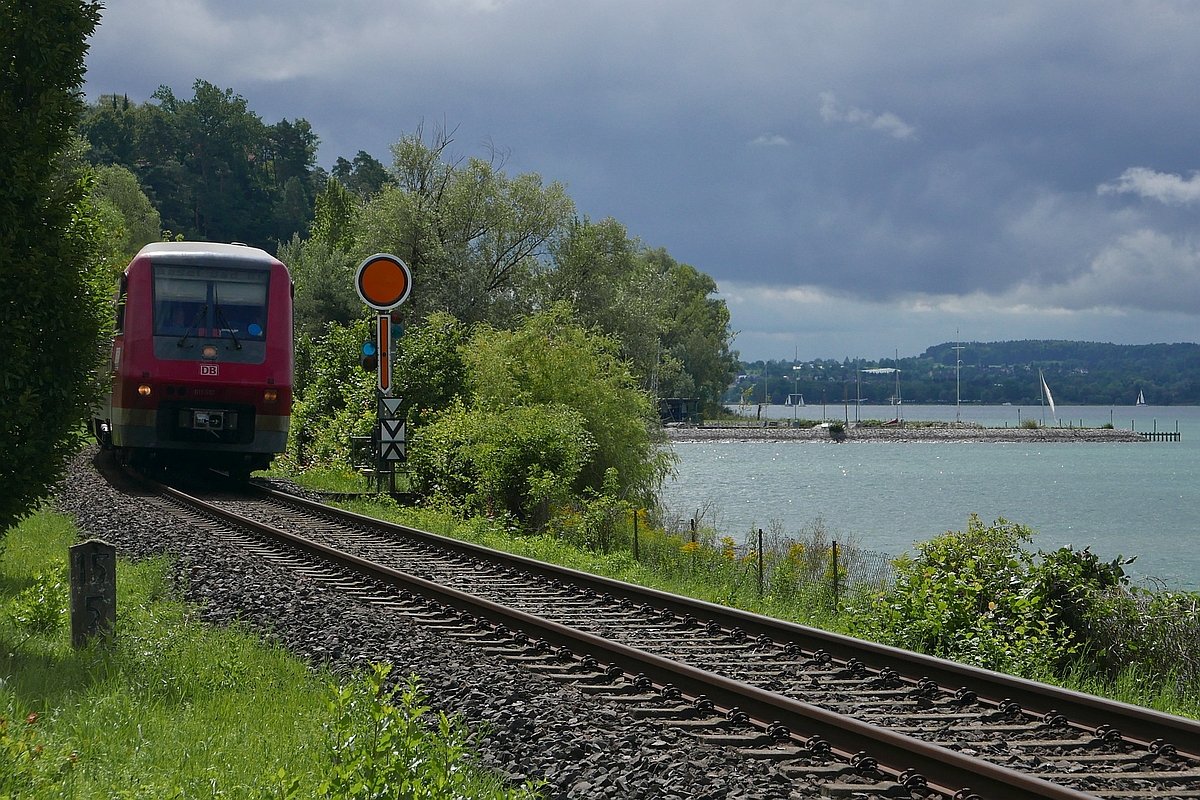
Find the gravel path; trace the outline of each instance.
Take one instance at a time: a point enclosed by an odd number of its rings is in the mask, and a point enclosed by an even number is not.
[[[546,781],[545,796],[556,798],[740,798],[749,799],[818,797],[819,787],[792,780],[768,762],[747,762],[730,749],[706,745],[673,728],[633,719],[621,706],[591,697],[412,623],[403,616],[366,605],[247,556],[172,516],[157,499],[127,495],[131,487],[110,485],[93,465],[94,449],[87,449],[75,460],[58,490],[58,507],[75,518],[82,531],[115,544],[120,555],[130,560],[168,553],[182,597],[203,607],[203,619],[217,625],[240,619],[309,661],[343,672],[382,660],[394,664],[394,675],[419,674],[434,709],[460,714],[473,729],[485,722],[491,731],[480,743],[481,761],[519,783],[527,779]]]

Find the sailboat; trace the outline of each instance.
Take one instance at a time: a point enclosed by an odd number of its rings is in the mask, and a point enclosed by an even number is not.
[[[1140,389],[1138,396],[1135,406],[1145,406],[1146,404],[1143,393]]]
[[[1045,380],[1043,371],[1039,368],[1039,375],[1041,383],[1041,389],[1045,400],[1049,406],[1053,417],[1057,418],[1055,406],[1053,398],[1048,386]]]

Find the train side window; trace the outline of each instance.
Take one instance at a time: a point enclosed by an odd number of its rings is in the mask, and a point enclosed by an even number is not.
[[[126,274],[122,273],[119,279],[115,313],[115,329],[118,334],[124,332],[125,313],[128,284],[128,278]]]

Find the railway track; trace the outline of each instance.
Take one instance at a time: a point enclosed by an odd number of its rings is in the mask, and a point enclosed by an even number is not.
[[[702,741],[736,747],[747,758],[772,759],[798,781],[823,784],[825,794],[864,793],[877,796],[1014,797],[1200,797],[1200,723],[537,562],[355,514],[271,490],[194,496],[163,486],[159,490],[183,512],[259,554],[374,603],[391,608],[558,679],[580,682],[585,690],[629,705],[633,714],[684,729]]]

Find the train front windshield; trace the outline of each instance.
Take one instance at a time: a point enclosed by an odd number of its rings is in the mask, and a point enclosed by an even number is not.
[[[270,272],[263,270],[255,270],[155,265],[154,270],[154,335],[207,338],[234,338],[238,340],[261,341],[265,339],[267,323],[267,303]]]

